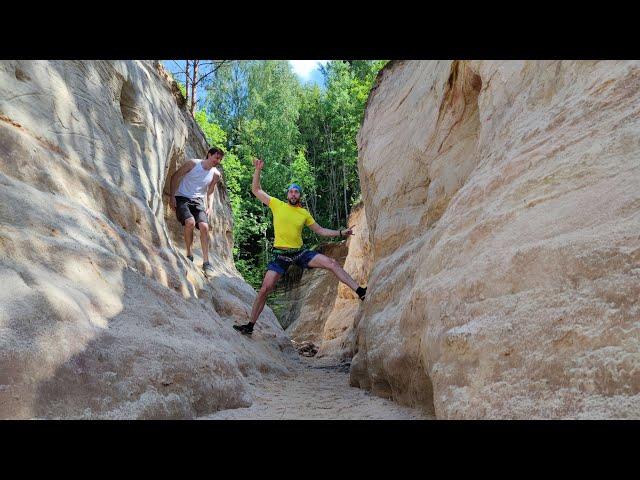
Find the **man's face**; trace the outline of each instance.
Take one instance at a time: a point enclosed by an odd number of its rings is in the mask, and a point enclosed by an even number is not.
[[[295,188],[290,188],[292,189],[288,190],[287,196],[288,198],[289,204],[294,205],[298,205],[300,198],[301,195],[299,191]]]
[[[208,155],[208,160],[212,161],[213,165],[213,166],[217,166],[221,163],[223,156],[223,155],[219,153],[216,153]]]

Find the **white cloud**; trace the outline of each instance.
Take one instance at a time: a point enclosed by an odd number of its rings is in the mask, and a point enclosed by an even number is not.
[[[295,73],[303,80],[309,80],[313,71],[321,65],[325,65],[329,60],[289,60],[290,63]]]

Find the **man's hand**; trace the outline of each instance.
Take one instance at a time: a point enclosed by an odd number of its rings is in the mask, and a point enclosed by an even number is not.
[[[206,213],[207,217],[210,215],[211,207],[207,207],[205,210],[205,215]]]
[[[353,228],[356,226],[354,225],[345,230],[342,230],[342,236],[347,236],[354,235],[353,230]]]
[[[257,171],[261,171],[264,165],[264,161],[256,158],[253,161],[254,166]]]
[[[177,203],[175,197],[176,196],[170,196],[170,207],[175,211],[177,207]]]

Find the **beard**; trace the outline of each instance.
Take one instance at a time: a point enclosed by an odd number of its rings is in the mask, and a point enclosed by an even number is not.
[[[295,206],[299,204],[300,200],[301,199],[288,199],[289,204],[293,206]]]

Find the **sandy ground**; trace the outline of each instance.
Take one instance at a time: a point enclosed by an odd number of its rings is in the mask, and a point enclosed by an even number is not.
[[[292,375],[287,377],[278,376],[266,377],[252,383],[254,402],[251,407],[219,411],[213,415],[201,418],[211,420],[236,419],[264,420],[291,419],[351,420],[360,419],[392,419],[396,420],[431,419],[428,415],[420,410],[401,406],[392,401],[371,395],[367,391],[349,386],[349,364],[335,365],[312,358],[299,357],[299,361]]]

